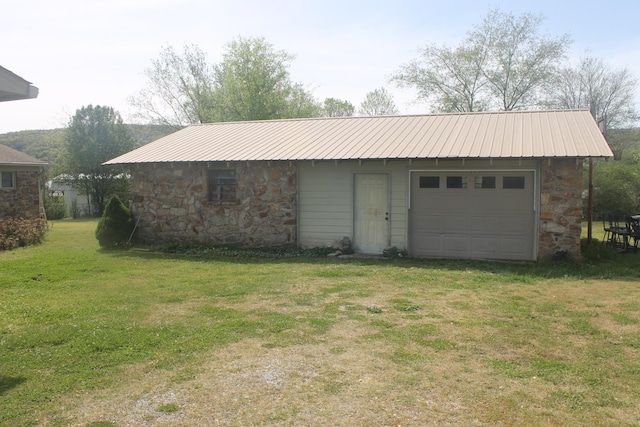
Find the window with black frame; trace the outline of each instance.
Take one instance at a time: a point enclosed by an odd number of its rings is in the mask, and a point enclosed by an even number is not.
[[[226,169],[222,170],[209,170],[209,180],[208,195],[210,201],[236,201],[236,195],[237,182],[236,177],[236,171],[232,169]]]

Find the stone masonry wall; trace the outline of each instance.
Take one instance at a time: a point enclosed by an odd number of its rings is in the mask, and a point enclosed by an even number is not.
[[[136,235],[140,241],[151,244],[174,242],[251,247],[261,247],[295,245],[297,240],[296,231],[296,166],[287,162],[240,162],[229,165],[235,167],[237,183],[237,201],[222,202],[208,200],[208,164],[191,163],[187,164],[139,165],[131,169],[130,191],[132,212],[135,220],[139,220]]]
[[[35,169],[28,171],[15,171],[16,188],[4,188],[0,189],[0,218],[5,218],[9,217],[13,218],[34,219],[40,218],[40,209],[43,202],[41,196],[40,188],[43,182],[43,171]]]
[[[539,260],[550,259],[567,255],[573,259],[580,259],[580,242],[582,215],[583,161],[577,161],[573,159],[553,159],[549,161],[543,159],[541,167],[541,198],[539,251],[538,256]]]

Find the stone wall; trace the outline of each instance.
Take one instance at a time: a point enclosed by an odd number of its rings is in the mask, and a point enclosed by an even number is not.
[[[239,162],[229,164],[209,165],[205,163],[138,165],[131,169],[130,191],[132,212],[135,220],[139,220],[136,237],[144,243],[163,243],[174,242],[251,247],[261,247],[295,245],[297,240],[296,231],[296,166],[287,162]],[[236,169],[237,189],[235,201],[210,201],[208,197],[208,168],[224,168],[229,167]]]
[[[15,171],[16,188],[0,188],[0,218],[5,218],[9,217],[13,218],[34,219],[40,218],[41,207],[43,206],[43,202],[41,194],[41,187],[44,181],[44,175],[42,170],[36,169],[31,170]]]
[[[561,159],[543,160],[541,167],[541,198],[540,221],[539,260],[558,258],[568,256],[573,259],[580,259],[580,243],[582,215],[583,164],[581,160],[574,159]]]

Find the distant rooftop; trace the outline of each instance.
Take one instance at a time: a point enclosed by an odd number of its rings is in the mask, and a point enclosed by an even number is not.
[[[17,166],[15,165],[24,166],[44,166],[48,165],[48,163],[37,159],[5,145],[0,144],[0,166]]]

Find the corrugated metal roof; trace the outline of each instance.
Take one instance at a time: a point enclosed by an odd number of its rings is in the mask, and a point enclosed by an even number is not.
[[[23,166],[44,166],[48,165],[48,163],[37,159],[14,149],[5,145],[0,144],[0,165]]]
[[[105,164],[122,164],[168,162],[245,161],[382,159],[508,158],[574,157],[609,157],[613,155],[592,116],[585,110],[563,110],[559,111],[525,111],[423,115],[417,116],[388,116],[302,119],[202,124],[190,126],[107,162]]]

